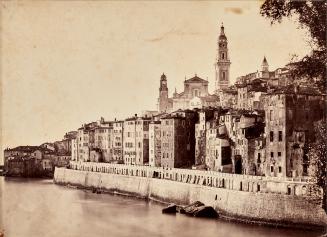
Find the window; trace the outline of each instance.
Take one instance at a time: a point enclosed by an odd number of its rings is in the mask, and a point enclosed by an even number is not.
[[[278,152],[278,157],[281,157],[281,152]]]
[[[278,141],[281,142],[282,140],[282,131],[279,131],[278,136]]]
[[[271,173],[275,172],[274,171],[274,167],[272,165],[270,168]]]
[[[274,140],[274,132],[272,131],[270,131],[270,142],[273,142]]]
[[[258,158],[257,163],[260,164],[261,162],[261,153],[258,153]]]
[[[270,110],[270,121],[273,121],[273,117],[274,113],[273,115],[273,110]]]
[[[275,157],[274,156],[274,152],[271,152],[271,158]]]
[[[226,74],[225,76],[225,72],[222,72],[222,79],[225,80]]]
[[[283,172],[282,171],[282,167],[280,165],[278,169],[279,173]]]

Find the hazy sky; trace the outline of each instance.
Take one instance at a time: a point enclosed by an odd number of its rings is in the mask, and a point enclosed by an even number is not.
[[[182,91],[184,77],[190,78],[196,73],[200,77],[209,79],[209,89],[213,92],[214,80],[214,64],[217,48],[217,39],[222,21],[228,38],[231,63],[231,79],[255,71],[260,67],[265,54],[271,70],[286,64],[294,53],[302,55],[310,50],[304,31],[298,29],[294,23],[287,21],[271,26],[269,21],[259,14],[260,1],[243,1],[159,2],[61,1],[44,2],[44,1],[17,2],[1,1],[1,31],[2,135],[3,148],[25,144],[38,145],[46,141],[53,141],[61,139],[65,132],[76,129],[83,123],[97,120],[102,116],[109,120],[116,117],[121,119],[147,109],[152,110],[156,109],[160,76],[164,71],[167,76],[170,95],[176,86],[178,91]]]

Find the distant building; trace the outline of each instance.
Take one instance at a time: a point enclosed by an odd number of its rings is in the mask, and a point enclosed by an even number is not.
[[[176,90],[175,91],[172,98],[168,98],[167,77],[163,74],[161,77],[158,102],[159,108],[159,112],[163,113],[164,112],[169,113],[173,111],[190,109],[207,107],[212,106],[219,106],[219,97],[216,95],[210,95],[208,91],[208,81],[201,78],[196,75],[193,77],[184,81],[184,91],[178,94]]]
[[[44,175],[51,174],[53,170],[53,163],[52,158],[55,154],[53,151],[48,149],[43,146],[20,146],[10,149],[4,149],[4,171],[5,175],[10,176],[38,177]]]
[[[15,156],[14,157],[10,157],[6,160],[5,167],[5,175],[8,176],[27,177],[35,177],[37,172],[36,171],[35,158],[33,158],[26,156],[21,157]]]

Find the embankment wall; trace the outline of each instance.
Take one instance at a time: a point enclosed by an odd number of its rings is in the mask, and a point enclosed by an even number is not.
[[[178,204],[185,205],[196,201],[200,201],[208,205],[212,206],[224,216],[243,220],[267,223],[268,224],[314,227],[322,227],[327,225],[327,217],[319,202],[311,197],[269,193],[249,192],[185,183],[162,179],[121,175],[97,172],[76,170],[61,168],[56,168],[54,178],[55,183],[66,185],[72,185],[87,188],[98,188],[112,193],[117,192],[143,198],[152,199],[163,202],[173,202]]]

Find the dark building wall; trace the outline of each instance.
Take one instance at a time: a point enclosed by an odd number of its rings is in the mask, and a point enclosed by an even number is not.
[[[308,176],[308,159],[306,159],[306,151],[305,146],[314,141],[315,137],[314,127],[314,123],[324,118],[325,118],[325,106],[324,97],[317,95],[308,95],[298,94],[293,94],[285,95],[285,105],[286,109],[285,113],[286,117],[286,152],[287,158],[286,163],[286,167],[287,176],[291,177],[294,176]]]

